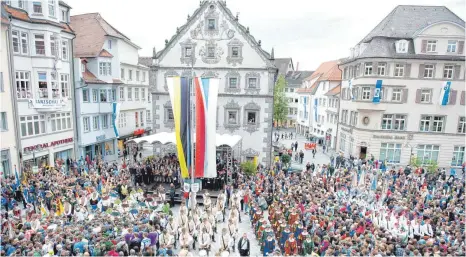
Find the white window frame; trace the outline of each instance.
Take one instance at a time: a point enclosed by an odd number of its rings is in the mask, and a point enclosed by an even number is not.
[[[99,130],[100,126],[100,116],[93,116],[93,118],[92,127],[94,131]]]
[[[90,100],[89,89],[85,88],[83,88],[82,91],[83,102],[87,102],[86,103],[90,102]]]
[[[258,79],[255,77],[252,77],[248,78],[248,85],[247,85],[249,89],[258,89],[258,84],[257,86]],[[251,85],[254,85],[254,87],[251,87]],[[254,81],[254,83],[250,83],[253,81]]]
[[[100,102],[108,102],[109,98],[108,100],[108,96],[107,89],[99,89],[98,94],[99,92],[99,96]]]
[[[125,100],[124,87],[120,87],[119,90],[119,99],[120,101],[124,101]]]
[[[380,152],[380,160],[385,161],[388,163],[395,164],[400,163],[401,159],[401,156],[402,144],[398,143],[381,143]]]
[[[144,101],[146,100],[146,92],[145,88],[141,88],[141,100]]]
[[[191,58],[192,56],[193,47],[191,46],[187,46],[185,47],[184,48],[184,58]]]
[[[431,103],[432,95],[432,90],[430,89],[421,89],[421,95],[420,102],[423,103]]]
[[[51,132],[57,132],[64,131],[72,129],[71,117],[71,113],[69,112],[63,112],[61,113],[52,113],[50,118],[51,126]]]
[[[421,115],[420,127],[420,131],[423,132],[435,132],[439,133],[444,132],[446,123],[446,118],[445,116],[435,115]]]
[[[434,78],[434,67],[436,67],[432,64],[426,64],[424,67],[424,73],[423,77],[426,78]]]
[[[83,131],[85,132],[89,132],[90,130],[90,117],[88,116],[84,117],[83,118]]]
[[[453,79],[454,71],[454,65],[445,65],[444,68],[443,74],[443,78],[448,79]]]
[[[118,122],[119,121],[118,127],[121,128],[126,127],[126,112],[121,112],[119,116]]]
[[[121,68],[121,69],[120,73],[121,71],[120,75],[121,79],[125,79],[125,69],[123,68]]]
[[[135,101],[139,101],[140,99],[139,88],[134,88],[134,99]]]
[[[47,72],[42,71],[38,71],[40,72],[37,72],[37,81],[38,79],[37,90],[38,98],[47,99],[49,98],[49,86],[48,79],[47,81],[48,76]],[[46,88],[45,90],[41,90],[40,86],[40,82],[45,82],[47,87]],[[44,74],[45,74],[45,79],[41,79],[40,76]]]
[[[64,98],[68,98],[72,97],[70,95],[69,78],[69,74],[60,74],[60,80],[61,92],[61,96]]]
[[[215,47],[211,46],[208,46],[207,49],[207,58],[215,58]]]
[[[432,129],[431,131],[434,132],[443,132],[444,130],[445,125],[446,121],[445,116],[433,116]]]
[[[55,4],[55,0],[48,0],[48,15],[51,17],[55,17],[56,15]]]
[[[452,159],[451,164],[452,167],[461,167],[464,161],[465,151],[465,146],[454,146]]]
[[[16,82],[17,98],[20,99],[28,99],[33,98],[31,83],[30,72],[24,71],[16,71],[15,74],[16,78]],[[23,90],[24,87],[24,92]]]
[[[465,134],[466,132],[466,117],[464,116],[460,116],[458,120],[457,133],[461,133]]]
[[[33,1],[33,14],[36,15],[43,15],[43,11],[42,2],[40,1]],[[36,6],[40,8],[41,9],[36,10]]]
[[[115,102],[116,100],[116,89],[109,89],[108,92],[109,90],[108,94],[109,92],[109,102],[112,101],[110,102]]]
[[[62,56],[62,60],[67,61],[68,59],[68,40],[62,40],[61,42]]]
[[[53,56],[58,57],[58,53],[59,47],[56,45],[57,41],[56,35],[50,35],[50,44],[51,56]]]
[[[149,123],[151,122],[151,111],[150,110],[146,110],[146,122]]]
[[[24,9],[24,0],[20,0],[16,1],[18,2],[18,8],[20,9]]]
[[[435,53],[436,51],[437,44],[437,40],[427,40],[427,43],[426,52],[431,53]]]
[[[16,54],[28,55],[29,44],[28,46],[28,33],[17,30],[12,30],[13,51]],[[15,39],[17,43],[17,51],[15,51]]]
[[[60,85],[58,80],[58,76],[57,72],[53,71],[52,71],[50,75],[50,79],[52,91],[52,98],[55,99],[60,98],[61,96],[61,92]]]
[[[458,41],[454,40],[448,40],[447,47],[447,52],[450,53],[456,53],[457,49],[457,47]]]
[[[421,115],[420,126],[420,131],[423,132],[429,132],[431,130],[432,120],[432,116],[428,115]]]
[[[140,111],[139,116],[141,127],[144,127],[145,125],[144,111]]]
[[[438,160],[439,150],[441,148],[437,145],[418,145],[416,150],[417,154],[417,159],[421,160],[422,164],[429,164],[429,161],[433,161],[437,162]]]
[[[379,63],[377,67],[377,72],[378,76],[386,76],[386,68],[387,64],[385,63]]]
[[[140,71],[138,70],[136,70],[136,81],[139,81],[140,77]]]
[[[216,30],[217,26],[217,20],[213,18],[209,18],[208,20],[207,18],[207,29],[210,30]],[[213,23],[210,22],[213,21]]]
[[[100,93],[98,89],[92,89],[92,101],[95,103],[99,102],[99,93]]]
[[[239,58],[240,56],[240,47],[238,46],[232,46],[231,49],[231,57],[235,58]],[[234,54],[235,52],[236,50],[236,54]]]
[[[111,74],[111,62],[99,62],[99,74],[103,76],[110,76]]]
[[[365,76],[369,76],[372,75],[373,70],[373,66],[372,62],[368,62],[370,63],[365,63],[365,70],[364,74]],[[324,89],[325,91],[325,88]]]
[[[403,77],[404,75],[405,69],[405,65],[401,64],[395,64],[394,78],[395,77]]]
[[[8,123],[7,112],[0,112],[0,131],[4,132],[7,131],[8,131]]]
[[[370,100],[371,91],[371,87],[362,87],[362,92],[361,99],[364,100]]]
[[[45,115],[43,114],[37,114],[39,115],[21,116],[20,117],[20,129],[21,137],[23,138],[40,135],[42,134],[46,134],[46,122]]]
[[[142,82],[145,82],[146,80],[146,72],[144,71],[142,71]]]
[[[391,130],[393,129],[394,117],[396,115],[392,114],[383,114],[382,118],[381,129],[384,130]]]
[[[109,116],[108,114],[104,114],[103,116],[102,114],[102,129],[108,129],[109,125],[107,124],[109,124],[108,119],[109,121]]]
[[[407,115],[401,114],[395,114],[394,117],[393,130],[402,131],[406,130]]]
[[[397,102],[401,102],[402,98],[402,89],[398,88],[394,88],[392,91],[392,94],[391,101]]]
[[[131,69],[127,70],[129,71],[128,74],[129,75],[128,80],[132,81],[132,70]]]
[[[133,99],[132,89],[133,88],[129,87],[127,89],[127,101],[132,101]]]
[[[45,34],[34,34],[34,39],[35,55],[45,56],[46,55],[45,38]],[[39,42],[42,42],[42,44],[38,45]],[[43,38],[40,38],[41,37]]]
[[[226,121],[228,125],[238,125],[240,124],[239,117],[239,110],[231,109],[226,111],[227,116]],[[235,118],[235,121],[230,120],[230,113],[233,114],[234,112],[235,116],[234,114]]]

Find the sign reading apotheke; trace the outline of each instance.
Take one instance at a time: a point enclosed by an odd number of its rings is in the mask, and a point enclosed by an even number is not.
[[[69,138],[65,139],[53,141],[49,143],[45,143],[34,145],[35,146],[24,147],[24,152],[34,151],[34,150],[38,149],[42,149],[55,146],[64,144],[71,143],[73,142],[73,138]]]
[[[385,135],[373,135],[373,138],[378,139],[386,139],[399,140],[403,140],[407,137],[401,136]]]
[[[28,101],[29,105],[33,108],[41,109],[52,108],[60,108],[66,105],[66,100],[64,99],[29,99]]]

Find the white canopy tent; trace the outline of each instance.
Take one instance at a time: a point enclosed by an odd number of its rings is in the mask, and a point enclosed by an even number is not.
[[[174,132],[162,132],[151,135],[132,139],[126,142],[126,144],[130,143],[134,143],[138,144],[143,143],[147,143],[152,144],[159,143],[163,145],[170,144],[176,144],[176,137]],[[233,148],[235,146],[241,141],[242,137],[238,135],[220,134],[216,134],[216,145],[217,147],[226,145]],[[195,134],[194,137],[195,139]]]

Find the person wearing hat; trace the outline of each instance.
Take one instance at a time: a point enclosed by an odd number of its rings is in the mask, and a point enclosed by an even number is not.
[[[194,241],[193,237],[189,234],[187,228],[185,227],[184,226],[181,230],[180,237],[179,235],[180,247],[182,249],[189,249],[189,247],[193,245],[193,241]]]
[[[232,240],[231,239],[227,228],[223,228],[221,234],[219,244],[220,242],[219,252],[228,251],[230,251],[230,248]]]
[[[285,256],[296,256],[298,253],[298,249],[297,242],[295,239],[293,234],[291,233],[290,232],[289,236],[284,245]]]
[[[276,243],[273,237],[273,234],[267,233],[263,233],[267,235],[266,241],[265,239],[262,246],[263,250],[263,256],[265,257],[271,255],[272,252],[274,251]]]
[[[284,250],[285,244],[288,239],[290,236],[291,232],[288,226],[287,225],[281,233],[280,236],[280,248],[281,248],[283,252]],[[286,224],[281,224],[284,225]]]

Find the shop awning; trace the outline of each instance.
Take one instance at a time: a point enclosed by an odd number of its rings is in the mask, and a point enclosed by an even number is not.
[[[174,132],[162,132],[151,135],[132,139],[127,141],[126,143],[147,143],[152,144],[156,143],[167,144],[176,144],[176,138]],[[216,134],[216,147],[224,145],[228,146],[233,147],[238,144],[242,137],[238,135],[220,134]]]

